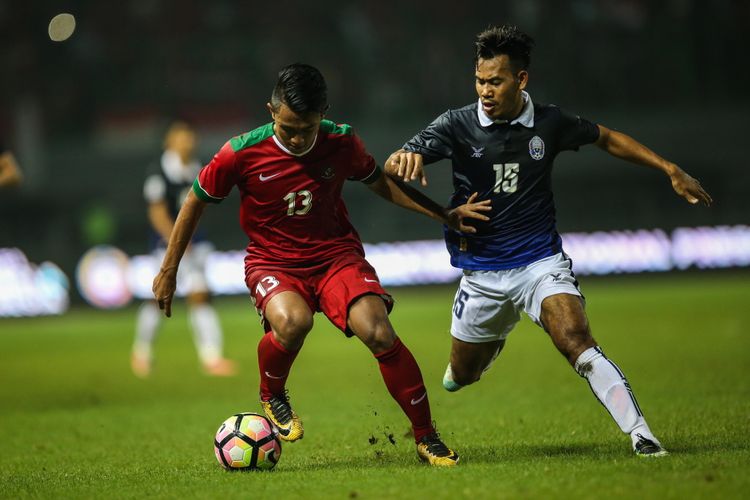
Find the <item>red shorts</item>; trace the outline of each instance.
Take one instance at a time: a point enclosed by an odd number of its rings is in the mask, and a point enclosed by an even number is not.
[[[335,326],[349,336],[354,335],[347,327],[349,307],[359,298],[365,295],[372,294],[380,296],[383,300],[389,313],[393,306],[393,299],[381,286],[375,270],[363,257],[355,254],[345,256],[323,265],[306,268],[275,269],[250,267],[246,268],[246,284],[266,332],[272,331],[264,315],[265,307],[269,300],[277,294],[284,291],[291,291],[297,293],[306,301],[312,312],[323,312]]]

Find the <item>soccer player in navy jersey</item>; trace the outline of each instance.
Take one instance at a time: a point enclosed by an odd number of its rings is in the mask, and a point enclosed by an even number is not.
[[[407,347],[399,340],[387,316],[394,302],[380,284],[376,272],[366,260],[360,238],[350,222],[341,194],[345,180],[359,181],[390,202],[424,214],[463,232],[473,230],[462,222],[464,217],[485,218],[481,213],[486,204],[471,202],[447,211],[417,191],[384,175],[349,125],[336,124],[323,118],[328,107],[326,84],[317,68],[296,63],[282,69],[267,107],[274,121],[228,141],[198,176],[179,213],[159,274],[154,279],[153,292],[160,306],[169,317],[179,261],[206,205],[222,201],[235,186],[241,195],[240,224],[250,240],[245,261],[245,280],[266,332],[258,346],[261,406],[284,440],[294,441],[303,437],[302,422],[291,408],[285,387],[293,363],[313,325],[313,314],[320,311],[347,336],[356,336],[373,352],[388,390],[411,421],[419,458],[433,465],[453,466],[459,457],[442,442],[433,426],[428,398],[419,367]]]
[[[556,228],[551,179],[552,164],[558,153],[592,143],[616,157],[660,170],[668,176],[675,192],[692,204],[700,202],[710,206],[712,199],[697,180],[627,135],[593,123],[551,105],[534,103],[526,90],[533,39],[512,25],[487,29],[476,38],[475,79],[478,102],[444,113],[387,159],[385,172],[405,181],[418,180],[427,185],[423,165],[450,158],[452,165],[454,191],[450,206],[458,206],[478,192],[478,199],[492,201],[488,221],[474,222],[475,232],[469,233],[445,227],[445,237],[452,265],[465,270],[454,300],[451,330],[453,347],[442,385],[450,392],[476,382],[501,351],[522,310],[549,334],[554,344],[591,388],[624,433],[629,434],[636,455],[655,457],[667,453],[650,430],[622,371],[607,357],[592,336],[584,307],[584,301]]]
[[[143,191],[148,207],[148,218],[152,228],[151,247],[156,258],[161,259],[181,205],[202,165],[195,156],[197,137],[192,127],[185,122],[177,121],[169,125],[164,142],[164,150],[159,160],[149,167]],[[217,313],[211,303],[205,269],[206,261],[214,246],[200,235],[195,235],[182,263],[180,278],[185,288],[189,312],[189,320],[200,362],[206,374],[212,376],[234,376],[237,370],[235,363],[223,357],[223,334]],[[131,354],[131,368],[137,377],[146,378],[151,374],[153,363],[153,348],[161,325],[161,314],[154,300],[144,302],[138,310],[135,337]]]

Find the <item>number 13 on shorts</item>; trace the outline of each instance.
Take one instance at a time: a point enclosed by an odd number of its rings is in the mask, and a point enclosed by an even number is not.
[[[257,284],[255,288],[255,293],[261,297],[265,297],[268,293],[279,285],[279,281],[273,276],[269,275],[262,278]]]

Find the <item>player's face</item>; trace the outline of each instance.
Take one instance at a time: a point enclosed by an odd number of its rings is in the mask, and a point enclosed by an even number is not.
[[[268,108],[271,113],[274,123],[274,133],[289,151],[295,154],[301,154],[308,150],[313,144],[315,140],[324,114],[314,112],[303,115],[298,115],[283,103],[275,111],[269,102]]]
[[[525,89],[528,79],[528,73],[524,70],[514,71],[507,55],[503,54],[489,59],[478,59],[475,75],[475,84],[477,93],[481,100],[482,108],[490,118],[510,120],[516,118],[523,108],[523,100],[521,91]]]
[[[190,159],[195,151],[196,143],[197,142],[195,133],[191,130],[187,129],[180,129],[172,132],[167,142],[168,147],[177,153],[182,159],[186,161]]]

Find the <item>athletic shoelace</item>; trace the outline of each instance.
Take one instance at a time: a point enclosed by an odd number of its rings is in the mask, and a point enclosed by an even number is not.
[[[274,416],[278,420],[280,424],[287,424],[292,418],[292,411],[289,402],[288,391],[285,390],[283,394],[274,396],[268,401],[271,406]]]
[[[436,432],[426,436],[422,438],[421,442],[427,445],[427,450],[433,455],[442,457],[451,455],[450,451],[447,447],[440,439],[439,434]]]

